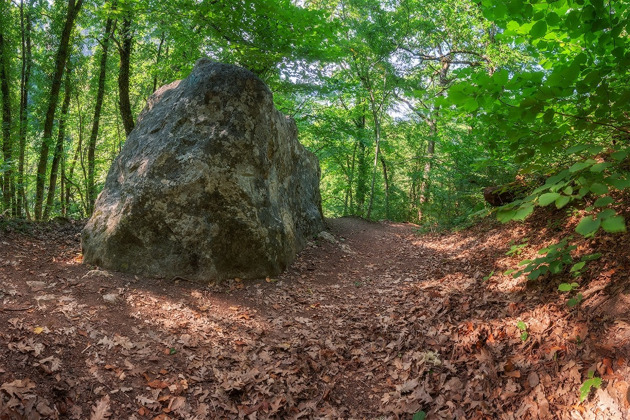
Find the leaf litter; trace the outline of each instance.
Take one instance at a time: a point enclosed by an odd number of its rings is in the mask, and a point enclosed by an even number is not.
[[[586,247],[617,250],[591,269],[584,302],[574,310],[567,307],[559,294],[543,282],[533,284],[501,274],[550,239],[540,226],[484,224],[465,232],[419,236],[414,225],[345,218],[329,221],[331,231],[313,240],[292,266],[278,278],[199,285],[177,279],[151,279],[110,272],[78,264],[80,224],[41,227],[31,234],[4,233],[0,254],[0,368],[0,419],[114,419],[298,418],[407,419],[423,410],[429,419],[628,418],[630,370],[630,320],[627,316],[629,281],[628,235],[612,243],[603,237]],[[522,255],[506,255],[513,243],[521,243],[524,237],[529,241]],[[583,388],[590,377],[601,378],[600,387]]]

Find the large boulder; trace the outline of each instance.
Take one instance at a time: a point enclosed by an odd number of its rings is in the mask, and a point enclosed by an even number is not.
[[[290,264],[309,238],[324,229],[319,188],[319,166],[317,158],[298,142],[295,122],[275,109],[271,91],[258,77],[243,68],[200,59],[187,79],[162,87],[151,97],[110,170],[104,188],[96,202],[94,213],[82,233],[83,262],[112,270],[163,277],[178,276],[193,280],[206,281],[229,278],[256,278],[277,275]]]

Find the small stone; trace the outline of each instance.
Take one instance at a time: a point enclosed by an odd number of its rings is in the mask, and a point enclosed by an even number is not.
[[[530,387],[534,388],[535,387],[539,384],[539,377],[537,373],[535,372],[530,372],[528,376],[528,382],[530,386]]]
[[[104,301],[105,301],[108,303],[116,303],[118,299],[118,295],[114,293],[109,293],[111,294],[106,294],[102,296]]]
[[[34,291],[36,291],[44,289],[47,285],[47,283],[42,281],[27,281],[26,284]]]
[[[108,277],[112,277],[112,274],[106,271],[102,270],[94,269],[96,270],[91,270],[86,273],[82,278],[99,277],[103,277],[107,278]]]
[[[333,244],[338,242],[332,234],[326,231],[323,231],[318,234],[318,237],[327,241]]]

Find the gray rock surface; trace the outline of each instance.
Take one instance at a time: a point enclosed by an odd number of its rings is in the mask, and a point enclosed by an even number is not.
[[[201,59],[187,78],[162,87],[151,97],[108,174],[104,188],[96,202],[95,211],[82,233],[83,262],[112,270],[162,277],[180,276],[191,280],[206,281],[229,278],[256,278],[277,275],[290,264],[309,238],[324,229],[319,188],[319,166],[317,158],[298,142],[295,122],[275,109],[271,92],[261,80],[245,69]]]

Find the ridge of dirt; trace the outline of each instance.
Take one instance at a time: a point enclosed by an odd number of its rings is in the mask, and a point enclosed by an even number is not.
[[[205,286],[179,279],[152,279],[104,271],[80,264],[79,223],[67,223],[34,229],[31,234],[0,232],[0,419],[118,419],[294,418],[407,419],[423,409],[430,419],[596,419],[628,419],[630,370],[629,235],[599,238],[594,247],[616,250],[589,268],[582,305],[568,309],[554,279],[531,284],[500,274],[537,250],[562,228],[551,214],[531,224],[499,227],[491,222],[460,233],[420,236],[415,225],[346,218],[328,220],[332,236],[324,235],[311,242],[287,272],[277,278],[246,282],[236,280]],[[591,370],[603,383],[581,404],[579,390]],[[521,255],[506,256],[511,247],[529,236]],[[527,337],[523,338],[519,322],[526,326]]]

